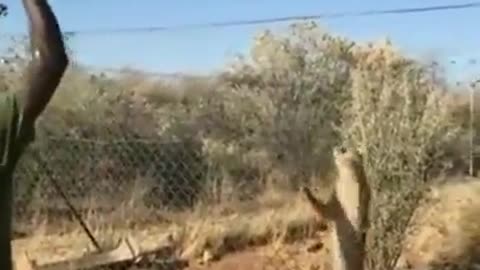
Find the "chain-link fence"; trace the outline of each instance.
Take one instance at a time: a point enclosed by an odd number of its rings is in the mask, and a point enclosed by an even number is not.
[[[63,199],[54,188],[51,181],[57,181],[78,210],[82,212],[94,210],[98,212],[107,213],[127,201],[136,200],[146,206],[165,209],[191,207],[198,201],[201,194],[202,181],[206,181],[208,169],[201,155],[201,149],[190,144],[179,142],[166,142],[149,140],[131,139],[104,141],[61,138],[43,138],[39,144],[33,146],[20,163],[16,174],[17,216],[19,220],[31,220],[33,212],[63,216],[60,211],[64,205]],[[96,206],[87,205],[94,199]]]
[[[296,242],[323,230],[318,225],[313,214],[304,202],[286,200],[285,194],[266,194],[260,191],[266,189],[266,183],[259,174],[235,171],[226,172],[226,167],[214,166],[205,155],[201,144],[192,140],[178,140],[126,138],[117,138],[109,140],[100,140],[63,137],[39,137],[20,161],[15,176],[15,230],[17,238],[45,238],[51,246],[62,245],[64,254],[78,255],[79,249],[91,246],[75,214],[79,215],[101,247],[112,245],[122,235],[132,235],[146,248],[155,246],[155,239],[166,233],[174,235],[178,245],[178,251],[187,257],[209,260],[231,251],[240,250],[250,246],[263,246],[266,242],[285,241]],[[300,263],[284,255],[294,250],[276,250],[263,257],[265,265],[283,265],[287,261],[290,269]],[[35,245],[27,250],[39,257],[42,252]],[[79,244],[71,240],[72,236],[83,239]]]

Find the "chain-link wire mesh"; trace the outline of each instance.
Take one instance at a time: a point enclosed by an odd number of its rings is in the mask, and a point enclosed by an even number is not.
[[[111,245],[124,233],[137,236],[146,246],[155,245],[155,239],[160,234],[168,233],[175,235],[180,254],[208,261],[231,251],[244,249],[251,245],[260,247],[267,242],[295,241],[317,234],[319,230],[314,217],[301,201],[294,200],[293,205],[284,200],[283,194],[261,194],[259,186],[256,191],[250,185],[265,185],[257,173],[255,180],[252,173],[230,170],[229,180],[220,178],[227,176],[226,168],[213,165],[203,151],[200,143],[190,141],[166,140],[162,138],[144,140],[136,138],[101,140],[60,137],[38,137],[20,161],[15,176],[15,232],[26,234],[22,236],[41,238],[48,235],[61,235],[57,241],[70,241],[70,237],[84,238],[79,245],[65,243],[65,253],[74,255],[82,246],[91,246],[68,204],[72,205],[103,247]],[[265,266],[275,270],[284,265],[289,269],[299,269],[299,262],[287,255],[294,253],[294,248],[285,249],[279,248],[272,250],[265,250],[262,256]],[[61,188],[69,202],[55,188],[55,182]],[[313,255],[307,253],[308,260],[313,260]],[[232,187],[233,182],[239,183],[236,187]]]
[[[98,213],[108,213],[126,202],[140,203],[144,206],[167,210],[191,207],[202,197],[202,181],[206,181],[208,170],[205,160],[202,159],[201,150],[188,143],[132,139],[104,141],[61,138],[46,138],[30,149],[20,163],[16,175],[16,199],[17,219],[30,221],[35,211],[45,215],[63,216],[68,215],[63,200],[51,184],[52,179],[58,182],[78,210],[84,213],[92,210]]]

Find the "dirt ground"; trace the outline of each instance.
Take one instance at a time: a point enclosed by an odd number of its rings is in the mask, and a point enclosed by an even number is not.
[[[270,245],[262,247],[252,248],[224,255],[220,258],[205,262],[201,258],[189,260],[189,266],[184,270],[265,270],[291,270],[330,270],[328,259],[329,252],[323,241],[315,240],[312,239],[301,243],[292,244]],[[16,261],[19,270],[30,269],[25,266],[29,264],[24,261]],[[42,253],[50,252],[59,254],[63,253],[60,249],[48,251],[44,249]],[[17,244],[16,255],[18,259],[22,258]]]
[[[129,211],[121,211],[106,216],[93,214],[87,221],[94,228],[93,233],[102,247],[108,250],[117,247],[120,239],[132,239],[140,250],[147,251],[167,246],[176,251],[166,258],[178,257],[189,262],[188,270],[226,270],[245,269],[249,270],[272,269],[296,269],[329,270],[328,261],[329,232],[323,221],[316,215],[304,198],[295,194],[268,194],[257,202],[245,205],[237,203],[231,206],[225,204],[218,208],[199,208],[195,213],[184,213],[168,214],[169,223],[160,221],[149,223],[125,214]],[[22,258],[25,253],[39,264],[43,265],[80,257],[95,250],[85,233],[79,229],[69,230],[73,225],[45,223],[38,226],[30,237],[15,240],[13,243],[15,258]],[[135,226],[109,226],[116,217],[136,221]],[[142,212],[136,211],[138,216],[149,216]]]
[[[331,268],[327,260],[328,252],[324,249],[313,252],[308,252],[305,245],[294,245],[283,248],[283,250],[272,252],[272,247],[266,247],[249,250],[227,255],[217,262],[213,262],[206,265],[197,265],[193,264],[186,269],[191,270],[271,270],[301,270],[330,270]]]

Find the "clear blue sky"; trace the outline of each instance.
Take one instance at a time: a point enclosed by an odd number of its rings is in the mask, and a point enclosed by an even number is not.
[[[327,12],[358,11],[372,9],[400,8],[404,7],[463,3],[469,0],[428,0],[416,1],[410,0],[396,1],[374,0],[299,0],[295,1],[279,0],[179,0],[171,1],[149,0],[50,0],[64,30],[128,27],[161,26],[241,19],[253,19],[278,16],[303,15]],[[79,35],[72,40],[72,46],[79,60],[89,65],[116,68],[128,66],[160,72],[203,72],[221,67],[227,58],[238,52],[246,52],[254,34],[268,26],[260,26],[243,26],[230,28],[173,32],[103,35]],[[372,17],[330,19],[320,23],[332,31],[357,39],[366,40],[388,36],[406,51],[419,55],[433,54],[441,57],[460,61],[457,68],[462,74],[465,70],[464,63],[467,58],[480,58],[480,32],[479,27],[480,9],[470,9],[401,15],[388,15]],[[0,31],[11,32],[26,32],[25,17],[19,0],[2,0],[11,7],[9,17],[0,21]]]

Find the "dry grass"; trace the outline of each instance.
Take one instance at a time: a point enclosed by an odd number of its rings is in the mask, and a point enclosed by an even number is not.
[[[114,212],[109,216],[88,216],[87,221],[92,228],[101,245],[106,248],[111,248],[123,237],[130,236],[134,238],[142,249],[151,249],[164,244],[163,239],[168,235],[175,246],[179,255],[186,259],[197,259],[207,251],[215,257],[220,257],[231,252],[244,250],[250,247],[292,243],[315,237],[322,229],[322,223],[311,210],[309,204],[297,193],[287,193],[271,192],[259,197],[255,202],[237,203],[227,203],[217,207],[199,206],[195,211],[187,213],[164,214],[168,216],[169,222],[143,223],[139,222],[142,212],[124,208],[120,211],[132,214],[127,227],[107,222],[119,219],[119,212]],[[86,235],[80,229],[72,230],[65,228],[48,228],[49,224],[40,225],[32,238],[15,241],[15,249],[17,253],[26,251],[31,258],[35,258],[40,263],[44,263],[78,256],[93,249]],[[48,234],[50,230],[67,232],[63,234]],[[142,214],[150,215],[149,211]]]
[[[479,224],[480,210],[480,179],[474,178],[460,179],[444,184],[432,187],[425,199],[426,199],[422,206],[417,209],[407,233],[400,263],[406,259],[415,264],[437,263],[442,263],[446,262],[460,264],[465,263],[471,263],[472,258],[478,257],[480,250],[477,248],[480,243],[480,228]]]

